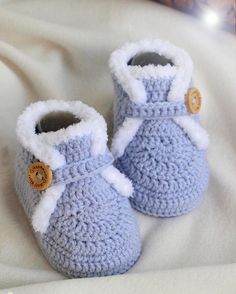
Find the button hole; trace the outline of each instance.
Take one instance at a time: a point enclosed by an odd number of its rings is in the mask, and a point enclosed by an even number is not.
[[[44,176],[43,178],[43,175],[38,172],[36,172],[36,175],[38,179],[43,180]]]

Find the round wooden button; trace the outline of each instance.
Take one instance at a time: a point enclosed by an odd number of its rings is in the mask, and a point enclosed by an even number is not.
[[[188,111],[194,114],[198,113],[200,111],[202,100],[200,92],[197,88],[190,88],[187,93],[185,97],[186,101],[186,104]]]
[[[51,185],[52,181],[52,171],[48,165],[46,165],[42,162],[36,162],[32,164],[31,164],[28,169],[28,181],[31,186],[33,189],[41,191],[46,189]]]

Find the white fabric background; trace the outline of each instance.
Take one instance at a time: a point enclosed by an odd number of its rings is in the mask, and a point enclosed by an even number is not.
[[[236,293],[236,137],[235,133],[236,117],[236,45],[235,36],[207,28],[200,21],[150,1],[132,0],[89,0],[43,0],[0,1],[0,245],[0,293],[73,293],[182,293],[220,293],[225,294]],[[156,37],[169,40],[186,49],[192,57],[195,67],[194,75],[196,84],[203,94],[203,108],[201,112],[203,124],[210,133],[211,143],[208,154],[211,174],[210,185],[203,202],[195,211],[183,217],[168,219],[153,218],[136,213],[141,230],[143,245],[142,255],[136,265],[125,275],[102,278],[67,280],[49,266],[39,249],[14,191],[14,159],[16,147],[15,128],[16,119],[25,106],[34,100],[51,98],[64,99],[80,99],[99,110],[111,125],[111,107],[114,94],[107,64],[110,53],[125,42],[139,39],[145,37]]]

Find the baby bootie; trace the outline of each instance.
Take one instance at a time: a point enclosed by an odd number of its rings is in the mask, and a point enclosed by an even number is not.
[[[128,44],[114,52],[111,56],[109,64],[113,79],[117,98],[114,104],[114,135],[111,150],[116,160],[116,167],[132,180],[134,188],[134,197],[130,199],[133,207],[146,214],[163,217],[168,217],[182,215],[192,210],[199,202],[208,184],[208,168],[206,156],[206,149],[208,142],[208,136],[205,130],[200,126],[198,113],[201,105],[201,96],[199,90],[193,87],[192,79],[192,63],[190,57],[182,50],[166,42],[158,40],[145,40],[135,43]]]
[[[20,143],[16,165],[16,191],[35,232],[39,244],[44,254],[54,268],[70,277],[86,277],[110,275],[124,273],[135,263],[139,256],[141,247],[138,229],[128,198],[132,193],[132,183],[112,165],[113,157],[106,147],[107,139],[106,124],[102,116],[93,109],[78,101],[70,102],[50,100],[36,103],[29,106],[18,119],[17,126],[17,135]]]

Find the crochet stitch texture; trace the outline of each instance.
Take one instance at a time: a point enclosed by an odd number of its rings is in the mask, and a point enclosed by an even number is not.
[[[200,150],[193,144],[188,136],[179,125],[174,122],[172,118],[188,114],[185,106],[183,102],[170,102],[166,100],[174,77],[165,78],[159,77],[140,80],[144,86],[147,96],[146,104],[138,105],[130,101],[129,97],[117,80],[116,76],[113,76],[114,80],[115,90],[117,98],[114,104],[114,129],[115,134],[126,118],[139,118],[143,120],[135,135],[126,147],[123,154],[116,159],[116,167],[125,174],[132,180],[135,192],[134,197],[130,199],[132,206],[143,213],[155,216],[164,217],[178,216],[189,212],[198,204],[208,184],[208,169],[205,150]],[[197,115],[190,116],[198,123],[199,119]]]
[[[69,277],[82,277],[103,276],[124,273],[135,263],[140,254],[141,246],[138,228],[128,198],[122,195],[101,175],[101,171],[111,164],[114,159],[108,150],[102,155],[93,156],[91,152],[91,135],[73,138],[67,142],[62,142],[54,147],[65,159],[65,165],[53,171],[53,185],[64,182],[65,188],[57,202],[55,209],[50,217],[49,224],[45,233],[36,232],[36,237],[44,254],[54,268]],[[23,146],[19,146],[16,163],[16,191],[30,221],[41,200],[44,192],[33,190],[27,182],[27,169],[31,163],[39,160]]]

